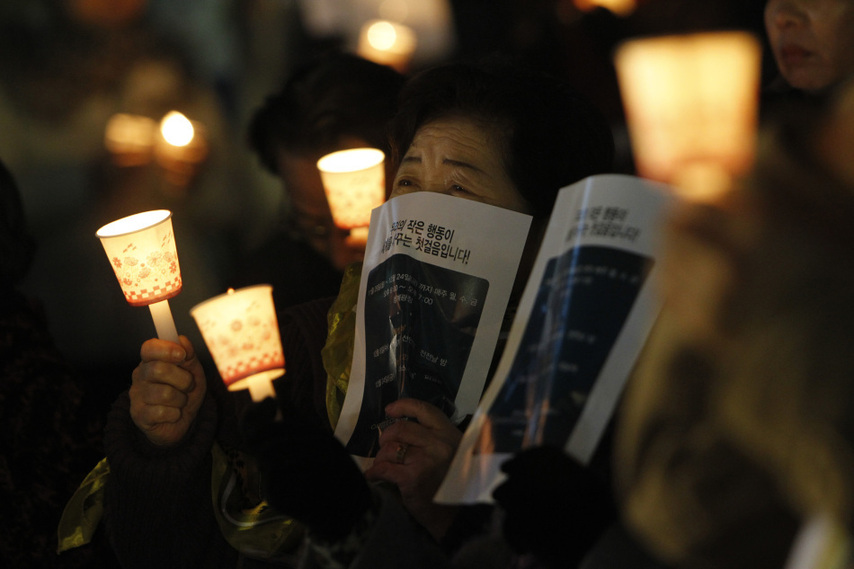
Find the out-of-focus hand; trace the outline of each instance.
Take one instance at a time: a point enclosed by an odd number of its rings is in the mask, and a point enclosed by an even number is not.
[[[587,468],[559,449],[551,447],[536,447],[521,451],[502,465],[501,469],[508,478],[494,490],[493,497],[504,512],[503,534],[508,544],[519,553],[533,553],[548,566],[563,567],[576,567],[604,530],[617,517],[609,488]]]
[[[361,471],[343,445],[329,432],[324,431],[303,416],[301,411],[282,401],[280,419],[275,418],[280,403],[271,397],[247,407],[240,423],[240,429],[245,447],[258,461],[264,495],[269,504],[304,524],[316,535],[328,541],[336,541],[345,537],[365,514],[371,504],[371,491]]]
[[[192,343],[184,336],[180,336],[180,344],[154,338],[147,341],[141,347],[141,361],[132,374],[132,385],[129,391],[131,419],[153,444],[167,446],[179,443],[186,434],[198,414],[206,392],[206,381],[203,369],[197,358]]]
[[[453,519],[456,508],[434,504],[433,498],[444,478],[463,435],[443,412],[433,405],[417,399],[405,398],[389,404],[385,410],[388,416],[394,418],[406,417],[415,420],[399,420],[383,430],[379,438],[380,448],[371,467],[364,473],[368,480],[389,482],[396,485],[406,508],[436,539],[441,539]]]

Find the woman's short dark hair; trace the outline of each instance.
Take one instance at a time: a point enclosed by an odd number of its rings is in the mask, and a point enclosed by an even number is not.
[[[248,131],[249,144],[258,156],[262,164],[273,173],[277,173],[277,150],[285,149],[297,154],[321,154],[335,150],[342,136],[352,136],[364,139],[371,145],[388,152],[388,124],[395,112],[397,96],[405,80],[404,76],[388,66],[377,64],[352,54],[340,52],[330,52],[314,58],[298,67],[286,82],[281,91],[268,97],[252,117]]]
[[[515,60],[495,57],[476,62],[457,62],[445,64],[423,71],[408,81],[402,92],[397,116],[392,125],[392,151],[396,165],[407,150],[419,128],[426,123],[442,117],[463,116],[496,127],[505,138],[502,152],[508,173],[519,191],[534,208],[536,217],[550,215],[558,189],[591,175],[608,172],[613,168],[614,144],[611,128],[601,111],[564,81],[528,68]]]

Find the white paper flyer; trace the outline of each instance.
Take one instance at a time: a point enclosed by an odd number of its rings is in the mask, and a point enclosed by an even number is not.
[[[657,315],[660,304],[650,284],[660,243],[663,212],[672,198],[666,187],[632,176],[612,174],[591,177],[561,189],[540,250],[528,282],[498,368],[470,424],[435,500],[441,503],[491,502],[491,491],[504,479],[498,467],[520,449],[543,444],[562,447],[582,463],[588,464],[613,413],[627,379]]]
[[[420,398],[438,406],[456,423],[473,414],[482,395],[530,225],[531,216],[473,201],[430,192],[417,192],[392,199],[373,211],[361,279],[357,307],[354,352],[349,385],[335,433],[364,470],[369,467],[378,449],[378,427],[386,418],[383,410],[388,403],[404,397]]]
[[[822,514],[806,518],[794,540],[787,560],[784,569],[844,569],[851,566],[852,557],[854,553],[851,537],[842,524],[834,520],[832,516]]]

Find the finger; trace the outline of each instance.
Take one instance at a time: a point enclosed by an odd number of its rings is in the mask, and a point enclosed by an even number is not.
[[[406,466],[386,460],[375,460],[371,467],[366,470],[364,474],[366,479],[371,482],[377,482],[381,481],[393,484],[399,487],[405,486],[409,483],[410,475]]]
[[[196,356],[196,353],[193,345],[186,336],[180,336],[179,339],[180,344],[184,351],[184,358],[178,365],[196,375],[202,370],[201,363]]]
[[[141,386],[139,400],[146,405],[182,408],[188,403],[188,395],[184,392],[169,385],[157,383],[149,383]]]
[[[196,383],[194,374],[172,363],[153,360],[154,361],[143,362],[139,364],[132,374],[133,383],[141,385],[153,383],[156,384],[164,384],[185,393],[189,393],[195,389]]]
[[[374,458],[374,463],[383,461],[398,464],[403,464],[407,456],[411,458],[415,449],[419,447],[415,445],[398,439],[388,441],[380,446]]]
[[[425,401],[412,398],[403,398],[389,404],[385,409],[386,414],[391,417],[407,417],[416,419],[418,422],[428,428],[443,428],[448,425],[454,426],[448,417],[437,407]]]
[[[379,438],[381,449],[385,447],[393,447],[399,443],[406,444],[412,446],[426,447],[448,438],[442,436],[440,431],[429,429],[422,425],[413,421],[401,421],[396,422],[383,430]]]
[[[378,438],[379,444],[382,446],[401,440],[401,437],[411,437],[411,433],[412,429],[404,429],[403,427],[404,423],[409,423],[411,421],[401,420],[397,420],[390,424],[389,424],[380,430]],[[412,440],[402,441],[411,444],[415,442]],[[411,422],[415,426],[419,423]],[[406,434],[406,431],[410,431],[409,435]],[[422,425],[420,428],[425,429]]]
[[[144,431],[151,431],[159,425],[176,423],[181,419],[182,415],[181,409],[175,407],[162,405],[143,405],[136,408],[132,408],[132,418],[137,425]]]
[[[395,464],[404,464],[408,466],[417,465],[434,471],[445,470],[449,467],[458,447],[458,442],[446,440],[431,435],[427,437],[407,437],[385,441],[380,448],[376,457],[383,461]],[[401,455],[399,450],[402,445],[405,449]]]
[[[419,422],[400,420],[384,429],[379,439],[381,445],[396,441],[404,442],[410,445],[434,449],[430,451],[439,456],[443,456],[449,452],[454,452],[462,438],[462,432],[448,420],[435,422],[432,427],[430,423],[426,425]]]
[[[178,365],[184,362],[187,357],[187,351],[184,345],[169,341],[156,338],[152,338],[143,343],[140,350],[140,354],[142,362],[161,361],[171,363]]]

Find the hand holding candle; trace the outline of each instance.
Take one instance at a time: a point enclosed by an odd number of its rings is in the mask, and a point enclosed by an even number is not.
[[[159,338],[178,343],[178,336],[167,300],[181,292],[182,283],[171,219],[171,212],[167,210],[153,210],[132,215],[112,222],[100,228],[95,234],[99,237],[127,301],[131,306],[149,306]]]
[[[182,336],[177,345],[157,339],[150,339],[143,344],[140,351],[141,361],[133,373],[129,393],[131,418],[137,427],[155,445],[168,446],[180,443],[196,419],[204,402],[207,386],[204,371],[189,340]]]
[[[236,290],[230,289],[227,293],[214,297],[195,306],[190,312],[197,324],[225,385],[232,391],[248,389],[253,400],[257,402],[269,397],[275,397],[272,381],[285,373],[285,364],[272,295],[272,287],[268,285],[257,285]]]

